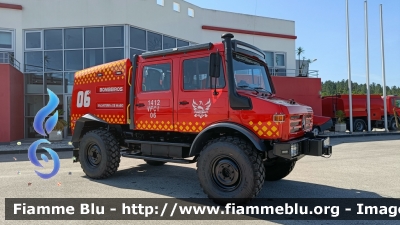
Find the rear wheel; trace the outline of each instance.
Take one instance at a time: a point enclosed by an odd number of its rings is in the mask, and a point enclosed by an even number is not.
[[[148,165],[155,166],[161,166],[165,164],[167,162],[158,161],[148,160],[144,160]]]
[[[264,182],[265,176],[265,170],[260,156],[255,148],[246,141],[237,137],[228,136],[215,139],[209,142],[203,149],[200,154],[197,164],[197,172],[201,186],[204,191],[214,202],[222,204],[229,202],[234,202],[240,204],[246,203],[256,196],[260,191]]]
[[[265,180],[268,181],[275,181],[280,180],[289,175],[294,168],[296,161],[291,161],[285,162],[287,161],[283,162],[278,162],[272,165],[265,165]]]
[[[353,128],[355,132],[363,132],[366,128],[366,124],[364,120],[360,119],[355,119],[354,122],[354,126]]]
[[[118,143],[115,137],[109,132],[105,130],[93,130],[86,133],[83,137],[80,143],[80,147],[79,151],[80,159],[81,166],[85,174],[89,177],[95,179],[101,179],[106,178],[114,174],[117,170],[119,166],[120,160],[120,151]]]
[[[392,130],[397,130],[397,128],[396,119],[393,117],[390,122],[389,129]]]

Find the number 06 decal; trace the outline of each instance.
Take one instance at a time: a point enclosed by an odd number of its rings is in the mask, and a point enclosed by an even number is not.
[[[90,105],[90,96],[89,96],[91,92],[89,91],[91,90],[86,90],[88,91],[79,91],[77,94],[77,108],[81,108],[82,106],[85,107],[89,107]]]

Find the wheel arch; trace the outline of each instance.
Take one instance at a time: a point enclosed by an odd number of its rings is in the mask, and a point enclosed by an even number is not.
[[[107,128],[109,124],[105,121],[91,114],[86,114],[80,118],[76,121],[75,126],[72,137],[72,143],[79,143],[85,133],[91,130],[97,129],[103,127],[103,128]]]
[[[199,154],[203,147],[202,143],[206,142],[206,141],[211,139],[220,133],[227,133],[231,134],[234,133],[238,134],[244,138],[251,143],[252,143],[255,148],[259,151],[266,151],[266,147],[263,142],[263,140],[258,137],[252,132],[247,128],[243,126],[238,124],[225,122],[226,123],[219,123],[211,125],[206,128],[199,133],[194,140],[190,148],[189,156],[195,156]]]

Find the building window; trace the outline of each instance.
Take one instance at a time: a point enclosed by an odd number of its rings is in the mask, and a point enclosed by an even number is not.
[[[265,53],[265,57],[266,61],[268,67],[274,67],[274,52],[266,52],[268,51],[264,52]]]
[[[164,6],[164,0],[157,0],[157,4],[161,6]]]
[[[85,50],[84,54],[86,55],[84,57],[85,59],[84,67],[87,68],[102,64],[103,64],[103,49],[91,49],[89,50]]]
[[[122,59],[126,57],[130,58],[134,55],[140,55],[146,51],[154,51],[181,46],[188,46],[189,42],[144,29],[127,25],[114,25],[110,26],[84,27],[73,27],[42,30],[28,30],[24,31],[24,41],[25,49],[24,54],[25,70],[25,101],[26,137],[38,137],[32,126],[34,115],[48,102],[46,87],[57,93],[60,99],[60,108],[66,110],[64,117],[69,118],[67,104],[64,108],[62,101],[68,99],[67,95],[72,93],[75,72],[79,70]],[[154,77],[152,74],[156,74],[155,69],[159,68],[158,72],[162,74],[158,79],[159,90],[170,90],[171,74],[171,65],[167,64],[164,68],[161,63],[155,66],[148,66],[154,69],[146,85],[154,91],[156,84],[149,83]],[[0,52],[7,52],[5,53],[0,53],[0,61],[8,54],[14,55],[15,45],[15,31],[12,30],[0,29]]]
[[[44,65],[45,71],[63,71],[63,52],[61,51],[45,51],[44,57],[43,62],[44,60]]]
[[[25,34],[25,47],[27,50],[42,49],[42,32],[40,31],[27,31]]]
[[[3,50],[12,50],[13,48],[13,36],[11,31],[6,31],[0,30],[0,49]]]
[[[116,26],[114,27],[105,27],[104,33],[105,33],[104,37],[104,41],[105,47],[123,47],[124,45],[124,27],[120,26]]]
[[[45,50],[55,50],[62,49],[63,47],[62,34],[62,30],[60,29],[55,29],[53,30],[45,30],[44,33],[44,42]]]
[[[44,80],[44,90],[45,90],[49,89],[55,93],[64,93],[63,86],[63,73],[45,73]],[[47,91],[46,92],[47,94]],[[62,97],[61,98],[62,100]]]
[[[64,92],[67,93],[71,94],[72,92],[74,82],[74,78],[75,72],[66,72],[68,73],[64,73]]]
[[[269,68],[270,74],[276,76],[285,76],[287,75],[286,70],[286,53],[282,52],[276,52],[268,51],[264,51],[266,57],[266,61]]]
[[[142,87],[142,91],[146,92],[151,91],[155,91],[170,90],[171,78],[171,66],[168,62],[164,64],[158,64],[146,66],[143,69]]]
[[[133,48],[145,50],[147,49],[146,46],[146,31],[144,30],[132,27],[130,27],[130,47]]]
[[[124,58],[124,49],[120,48],[112,48],[110,49],[105,49],[105,63],[116,61]]]
[[[69,50],[64,52],[64,62],[65,70],[68,71],[74,71],[83,69],[83,50]]]
[[[84,36],[85,38],[84,43],[85,41],[85,48],[103,48],[103,27],[96,27],[94,28],[85,28]]]
[[[221,88],[225,87],[225,82],[223,72],[223,67],[221,66],[220,74],[221,74],[217,81],[215,78],[210,79],[209,74],[209,57],[204,57],[202,58],[198,58],[185,60],[183,63],[184,90],[197,90],[214,88],[216,82],[217,82],[216,87]]]
[[[25,55],[25,72],[42,72],[43,70],[43,52],[41,51],[37,51],[33,52],[26,52]]]
[[[79,49],[83,48],[83,32],[82,28],[74,28],[72,29],[65,29],[64,32],[64,43],[65,49]]]
[[[39,73],[40,74],[32,73],[27,73],[29,74],[25,74],[25,93],[30,94],[43,94],[44,90],[43,83],[43,74]]]
[[[190,17],[194,17],[194,9],[190,8],[188,8],[188,16]]]
[[[43,101],[43,95],[27,95],[25,99],[25,104],[26,104],[25,108],[26,112],[26,116],[35,116],[38,111],[44,106]],[[43,89],[43,86],[42,87]]]
[[[177,47],[189,46],[189,42],[181,40],[178,39],[177,42]]]
[[[180,4],[175,2],[173,2],[173,10],[179,12],[180,12]]]
[[[162,35],[155,33],[151,32],[147,32],[147,41],[148,51],[154,51],[161,50],[162,48]]]
[[[177,47],[176,46],[176,40],[177,39],[173,38],[167,36],[163,36],[163,49],[168,49]]]
[[[281,53],[276,53],[275,56],[275,60],[276,64],[274,64],[278,67],[284,67],[285,65],[285,54]]]

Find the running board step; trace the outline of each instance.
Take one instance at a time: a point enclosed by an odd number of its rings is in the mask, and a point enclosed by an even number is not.
[[[178,143],[162,142],[152,142],[148,141],[132,140],[128,140],[130,139],[124,141],[127,143],[136,144],[140,144],[157,145],[168,146],[185,147],[191,147],[191,144],[189,143]]]
[[[140,159],[147,160],[157,161],[166,162],[176,163],[187,164],[194,163],[195,161],[195,160],[177,159],[159,158],[158,157],[144,156],[132,154],[123,154],[120,156],[124,157]]]

